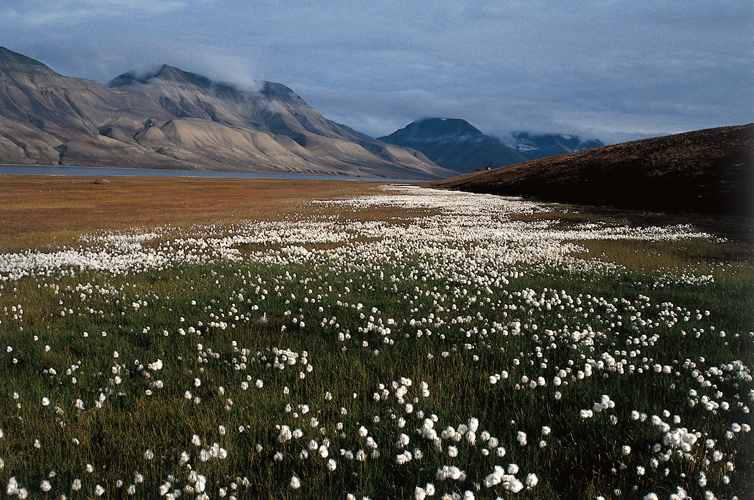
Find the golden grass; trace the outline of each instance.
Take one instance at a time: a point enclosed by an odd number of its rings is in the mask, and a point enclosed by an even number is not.
[[[135,177],[87,177],[10,175],[1,177],[3,187],[0,193],[0,252],[14,252],[37,248],[50,248],[73,242],[79,234],[100,230],[119,230],[137,227],[147,228],[165,226],[182,227],[193,224],[230,224],[244,220],[271,220],[294,219],[312,214],[316,210],[306,202],[313,199],[324,200],[368,194],[384,183],[372,182],[302,180]],[[332,208],[317,206],[317,214],[348,217],[341,206]],[[391,214],[362,214],[360,218],[386,218]]]
[[[408,210],[396,207],[374,207],[355,211],[344,205],[309,204],[313,200],[331,200],[378,193],[384,183],[362,181],[143,177],[99,177],[11,175],[2,177],[0,196],[0,253],[39,249],[46,250],[74,243],[80,234],[102,230],[125,230],[133,228],[184,227],[195,224],[211,224],[222,226],[249,220],[264,221],[293,220],[311,216],[334,218],[341,220],[380,220],[398,224],[408,223],[415,218],[436,214],[434,210]],[[595,257],[620,263],[632,269],[656,268],[677,265],[705,268],[723,262],[750,262],[754,251],[751,243],[754,231],[750,220],[737,217],[670,215],[593,207],[560,205],[555,211],[526,215],[512,215],[513,220],[532,221],[546,219],[556,221],[565,228],[584,222],[601,222],[611,225],[643,226],[688,223],[717,235],[733,239],[728,243],[663,244],[653,245],[644,242],[578,242],[590,248],[590,253],[581,257]]]

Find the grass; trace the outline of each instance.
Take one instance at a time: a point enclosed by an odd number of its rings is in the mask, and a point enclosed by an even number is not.
[[[523,498],[642,498],[651,491],[665,499],[682,487],[691,497],[746,498],[754,487],[751,433],[743,425],[750,421],[754,281],[744,245],[694,239],[666,242],[578,241],[594,257],[623,267],[548,265],[546,261],[500,265],[469,241],[463,245],[412,242],[403,232],[385,241],[355,231],[356,222],[377,221],[385,231],[422,225],[429,236],[434,217],[445,217],[444,232],[458,223],[442,210],[410,212],[395,206],[361,212],[349,206],[298,204],[312,193],[304,185],[280,207],[282,228],[296,220],[332,220],[352,231],[346,240],[305,244],[308,254],[285,253],[303,243],[240,246],[243,259],[214,259],[198,264],[175,263],[137,272],[107,272],[64,266],[0,282],[0,430],[0,485],[14,478],[35,497],[91,498],[99,485],[109,497],[149,497],[181,491],[183,497],[292,498],[415,498],[431,482],[437,496],[472,493],[477,498],[511,497],[506,484],[484,485],[496,465],[520,469],[507,477],[522,481],[536,473],[537,484],[514,495]],[[206,232],[246,234],[239,218],[231,228],[228,207],[215,213],[219,224]],[[697,433],[686,451],[671,442],[673,430]],[[447,465],[466,471],[466,480],[440,479],[436,473]],[[149,249],[182,248],[173,235],[145,244]],[[434,416],[435,441],[420,432],[426,419]],[[582,419],[606,395],[614,405]],[[301,436],[280,440],[282,425],[301,430]],[[192,471],[206,478],[207,491],[197,493]],[[400,465],[396,458],[408,450],[413,458]],[[390,244],[396,259],[384,254],[381,243]],[[488,254],[497,256],[494,244],[484,238]],[[319,225],[306,226],[316,242]],[[300,478],[300,489],[290,488],[292,476]],[[461,428],[479,423],[473,436]],[[408,447],[399,445],[401,433],[409,437]],[[335,185],[327,196],[339,197]],[[651,422],[655,415],[667,428]]]
[[[317,199],[341,198],[370,192],[379,184],[368,182],[274,180],[258,179],[227,179],[112,177],[103,182],[98,177],[86,177],[9,175],[2,178],[4,187],[0,195],[0,252],[14,252],[32,248],[48,248],[73,243],[80,233],[107,230],[122,230],[137,227],[181,227],[197,224],[214,224],[227,225],[248,219],[275,221],[307,216],[301,210],[309,210],[308,202],[316,192]],[[322,216],[340,214],[319,210]]]

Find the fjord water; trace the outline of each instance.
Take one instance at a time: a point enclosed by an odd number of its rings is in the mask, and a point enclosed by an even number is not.
[[[27,165],[0,165],[0,175],[44,175],[67,176],[126,176],[149,177],[186,177],[274,179],[319,180],[381,181],[388,182],[420,182],[417,180],[343,176],[337,176],[273,173],[243,172],[211,171],[164,169],[105,168],[87,167],[47,166]]]

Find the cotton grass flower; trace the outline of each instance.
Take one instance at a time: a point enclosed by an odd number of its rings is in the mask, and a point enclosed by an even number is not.
[[[376,435],[385,449],[393,450],[393,442],[405,448],[409,445],[409,437],[415,432],[412,452],[405,451],[395,458],[398,464],[420,459],[428,463],[443,456],[443,450],[456,450],[454,454],[466,463],[478,438],[483,444],[482,454],[502,458],[507,453],[498,440],[484,430],[477,438],[479,420],[462,414],[451,417],[467,423],[441,431],[440,418],[425,419],[422,409],[425,403],[419,397],[429,397],[428,384],[413,384],[409,378],[399,378],[392,387],[388,382],[375,391],[372,385],[361,386],[358,379],[355,384],[330,388],[336,393],[325,392],[324,404],[320,396],[326,388],[309,384],[321,382],[310,364],[313,357],[277,347],[255,346],[252,352],[226,337],[235,327],[234,322],[246,331],[254,331],[254,327],[244,316],[260,323],[270,322],[278,306],[287,308],[302,328],[303,322],[320,321],[323,334],[339,338],[344,348],[352,349],[365,341],[372,348],[378,342],[386,357],[403,351],[412,352],[414,348],[428,348],[421,356],[432,379],[444,391],[447,386],[437,375],[447,368],[442,363],[478,360],[484,364],[488,352],[499,353],[501,363],[510,363],[511,378],[521,380],[518,395],[512,396],[514,401],[522,394],[535,400],[552,397],[563,399],[561,391],[550,393],[546,382],[563,389],[569,398],[579,397],[578,392],[598,382],[609,390],[615,380],[622,383],[636,371],[652,377],[674,376],[668,383],[683,386],[686,374],[696,388],[684,395],[684,403],[699,405],[693,410],[715,412],[715,420],[723,418],[731,439],[741,439],[748,426],[730,426],[729,416],[739,409],[745,414],[744,404],[754,399],[745,392],[730,405],[714,392],[713,385],[724,387],[728,399],[734,381],[748,387],[745,370],[714,365],[694,357],[695,366],[673,361],[655,347],[666,343],[665,330],[673,331],[670,322],[689,316],[691,323],[688,333],[696,333],[702,326],[694,322],[695,312],[647,299],[630,297],[605,298],[557,290],[521,290],[519,278],[555,266],[567,272],[601,272],[607,268],[590,268],[583,261],[570,257],[579,250],[568,241],[591,240],[605,235],[616,228],[583,229],[562,231],[545,220],[533,230],[519,221],[510,220],[511,213],[529,214],[533,212],[507,211],[496,209],[513,202],[484,196],[433,193],[439,202],[424,196],[406,196],[408,204],[421,200],[418,205],[404,205],[411,210],[427,210],[439,216],[429,215],[396,227],[383,221],[371,221],[366,225],[352,220],[346,224],[315,221],[299,221],[245,226],[241,231],[227,230],[233,236],[190,238],[141,245],[141,239],[119,239],[117,244],[133,254],[136,263],[122,264],[122,271],[103,267],[118,263],[119,254],[112,253],[113,244],[102,243],[102,251],[80,266],[72,260],[66,265],[73,266],[58,277],[51,273],[44,285],[54,285],[64,300],[65,287],[79,277],[85,269],[118,278],[112,282],[125,281],[123,271],[128,270],[131,285],[121,285],[119,293],[107,296],[113,309],[124,311],[123,330],[127,331],[135,313],[142,322],[137,331],[155,345],[148,350],[149,354],[139,351],[139,358],[161,352],[171,352],[169,361],[163,364],[159,359],[145,367],[137,361],[134,366],[112,366],[112,381],[106,389],[98,389],[114,403],[109,411],[117,411],[124,399],[132,396],[133,382],[139,375],[148,380],[159,369],[171,371],[183,363],[182,357],[172,355],[173,345],[187,341],[183,328],[179,329],[180,336],[173,336],[168,350],[160,347],[163,338],[158,332],[175,331],[176,326],[161,325],[162,319],[157,318],[151,328],[145,324],[155,319],[147,314],[153,309],[169,310],[164,294],[194,293],[194,287],[205,279],[223,289],[221,294],[212,293],[212,303],[196,304],[208,299],[203,292],[192,301],[191,317],[176,319],[177,323],[192,322],[195,326],[186,326],[189,337],[204,336],[206,345],[199,347],[197,358],[192,344],[191,374],[188,379],[165,375],[165,380],[182,383],[172,390],[190,387],[192,378],[199,381],[194,390],[202,392],[200,376],[206,384],[225,383],[225,389],[218,388],[220,396],[232,395],[240,384],[242,391],[248,391],[255,378],[273,374],[267,385],[275,394],[271,400],[264,390],[254,396],[241,392],[235,407],[229,399],[223,402],[214,391],[207,390],[206,403],[200,407],[183,408],[192,414],[199,409],[216,424],[224,417],[214,414],[215,402],[237,417],[250,420],[236,421],[240,433],[243,429],[249,440],[229,441],[242,453],[256,442],[268,438],[260,435],[255,413],[255,398],[261,397],[275,404],[274,408],[261,401],[259,407],[272,410],[264,419],[274,421],[276,415],[292,427],[301,426],[307,432],[279,425],[278,442],[269,443],[264,453],[261,445],[255,446],[260,460],[269,460],[271,455],[275,462],[298,456],[311,460],[312,474],[334,472],[338,464],[329,457],[329,445],[323,444],[328,436],[353,449],[340,451],[344,460],[363,459],[379,457]],[[659,477],[664,473],[660,463],[668,465],[668,475],[677,473],[677,462],[686,463],[691,456],[699,458],[693,464],[694,474],[703,468],[709,478],[716,477],[708,469],[719,470],[732,450],[721,432],[717,433],[693,418],[683,424],[699,430],[699,436],[692,438],[693,432],[677,433],[668,424],[673,413],[691,415],[687,411],[669,406],[667,410],[655,410],[662,417],[651,432],[669,433],[668,444],[661,445],[649,455],[648,449],[635,453],[636,457],[625,460],[627,464],[636,466],[637,475],[642,475],[638,463],[649,464]],[[210,462],[228,455],[216,442],[211,448],[189,453],[174,449],[157,450],[161,456],[179,457],[180,471],[189,471],[189,484],[171,494],[165,486],[165,495],[207,497],[203,487],[197,486],[196,467],[218,467]],[[601,433],[609,423],[617,423],[615,415],[605,414],[613,400],[604,397],[582,412],[570,403],[564,407],[572,411],[557,425],[557,434],[568,435],[568,425],[594,427]],[[144,289],[134,275],[144,272],[164,273],[171,265],[181,270],[176,292],[164,291],[159,299],[155,290]],[[506,470],[501,467],[492,472],[498,487],[492,496],[536,486],[538,476],[530,474],[520,480],[515,478],[519,468],[512,465]],[[607,427],[619,443],[638,446],[622,433],[624,425],[632,434],[647,417],[636,411],[631,413],[631,420],[621,417],[621,427]],[[93,308],[97,290],[76,290],[70,295],[77,305],[65,306],[65,321],[76,318],[78,302],[87,301]],[[222,494],[242,496],[240,477],[233,481],[233,463],[227,463],[220,468],[232,468],[225,472],[227,482],[216,486]],[[200,268],[203,274],[200,279],[191,277],[191,262],[178,259],[178,255],[204,256],[204,248],[208,259],[213,259],[212,268]],[[503,370],[500,374],[480,373],[481,381],[489,377],[490,384],[484,384],[484,391],[505,390],[509,374]],[[380,286],[400,303],[395,309],[391,302],[356,306],[348,303],[375,299]],[[43,374],[55,383],[72,381],[75,368],[66,374],[48,367]],[[90,387],[89,370],[97,367],[87,366],[88,360],[83,363],[80,384],[82,394],[90,394],[97,386]],[[351,399],[349,392],[357,387],[374,396],[354,406],[338,399]],[[349,407],[343,408],[346,424],[336,425],[337,437],[333,438],[331,416],[342,404]],[[511,426],[535,431],[540,422],[527,415]],[[516,352],[510,348],[523,338],[535,348],[530,352]],[[149,404],[164,403],[157,384],[151,383],[147,391],[154,391]],[[460,480],[461,470],[448,468],[439,480]],[[695,440],[709,437],[720,438],[719,444],[704,449]],[[460,492],[467,488],[447,484],[447,498],[461,498]],[[12,295],[5,271],[0,271],[5,288],[1,293],[4,300]],[[434,394],[433,406],[443,404],[449,394],[441,391]],[[342,284],[336,276],[350,276],[356,270],[364,275]],[[534,464],[548,450],[529,449]],[[117,341],[119,350],[126,334],[110,335],[105,341]],[[551,429],[545,425],[537,442],[542,446]],[[310,451],[307,444],[315,435],[323,443]],[[514,436],[521,447],[528,441],[525,431]],[[105,342],[103,337],[86,335],[82,342]],[[638,240],[641,235],[631,230],[619,236]],[[362,426],[357,421],[375,423],[372,435]],[[415,490],[426,496],[433,495],[428,484]],[[286,476],[276,475],[284,480],[271,489],[287,489]],[[315,276],[310,270],[328,269],[329,276]],[[243,278],[243,288],[239,282],[226,294],[223,288]],[[187,390],[184,395],[188,401],[202,402]],[[100,350],[108,354],[116,344],[103,344]],[[104,399],[91,404],[93,412],[103,407]],[[19,346],[11,352],[22,360],[23,349]],[[285,464],[270,465],[283,468],[300,462],[287,460]],[[201,439],[195,434],[192,444],[201,449]],[[79,399],[73,407],[84,412],[84,403]],[[312,412],[307,425],[297,419]],[[326,241],[329,250],[322,252],[317,246]],[[478,481],[480,471],[474,470],[468,475]],[[349,201],[349,207],[363,206],[361,201]],[[564,365],[548,372],[562,357]],[[347,444],[358,426],[356,442]],[[308,406],[302,404],[306,395],[313,395]],[[155,486],[166,478],[149,478]],[[129,495],[135,495],[135,484],[126,489]],[[316,309],[323,318],[309,319]],[[190,458],[198,455],[199,461],[211,463],[191,463]],[[51,352],[61,352],[51,339]],[[445,419],[459,409],[448,408]],[[262,251],[247,252],[246,248],[266,248]],[[418,332],[404,341],[403,333]],[[294,336],[296,344],[310,340]],[[311,373],[316,375],[300,379],[298,374]],[[680,419],[672,417],[674,427],[680,426]],[[204,422],[194,426],[206,433]],[[704,336],[714,329],[705,324]],[[93,315],[94,321],[107,320],[99,315]],[[531,203],[517,201],[521,206],[532,207]],[[163,485],[181,482],[170,478]],[[280,473],[290,475],[293,471],[281,469]],[[85,292],[85,299],[77,298],[80,291]],[[338,484],[342,481],[339,476],[331,478]],[[284,382],[292,387],[281,391]],[[85,309],[79,309],[84,318],[88,314]],[[262,390],[261,377],[255,385]],[[578,417],[594,419],[583,423]],[[218,433],[224,435],[224,427],[219,426]],[[350,318],[344,321],[343,316],[353,316],[354,325]],[[626,400],[620,392],[615,399]],[[0,267],[7,260],[0,256]],[[20,415],[28,410],[18,407]],[[639,290],[646,284],[635,283]],[[216,229],[204,229],[207,235]],[[341,468],[339,474],[351,474]],[[203,252],[191,253],[201,247]],[[654,374],[655,366],[662,368]],[[122,307],[114,307],[119,300]],[[172,314],[160,312],[170,318]],[[302,365],[300,371],[293,366]],[[415,388],[421,385],[421,393]]]
[[[411,461],[412,459],[412,454],[408,451],[404,451],[403,453],[399,454],[396,458],[396,463],[399,465],[403,465]]]
[[[396,444],[400,449],[409,445],[410,440],[409,436],[403,433],[401,433]]]
[[[6,494],[11,496],[13,495],[17,495],[19,490],[19,486],[15,476],[14,476],[10,478],[6,488]]]
[[[530,489],[534,487],[538,484],[538,479],[535,473],[528,473],[524,481],[524,483],[527,489]]]

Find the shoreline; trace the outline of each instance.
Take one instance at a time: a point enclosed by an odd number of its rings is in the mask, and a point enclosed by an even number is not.
[[[352,176],[340,175],[328,175],[281,173],[244,172],[200,170],[154,169],[147,168],[143,169],[112,167],[86,167],[72,166],[0,164],[0,175],[30,175],[63,176],[142,177],[185,177],[230,179],[234,178],[251,179],[272,179],[311,180],[331,180],[381,182],[405,182],[410,183],[427,182],[427,179],[412,179]]]

